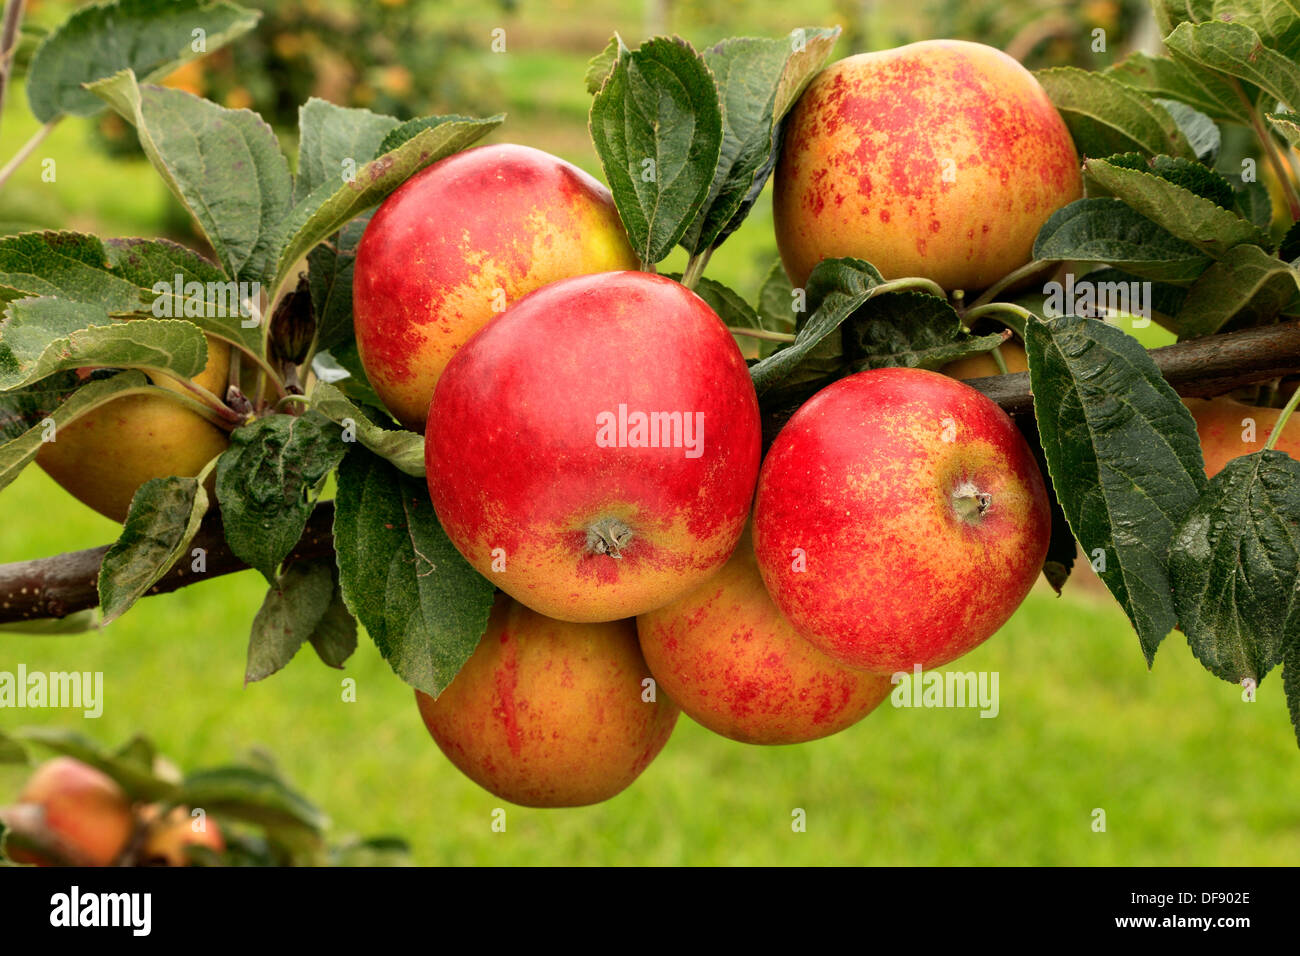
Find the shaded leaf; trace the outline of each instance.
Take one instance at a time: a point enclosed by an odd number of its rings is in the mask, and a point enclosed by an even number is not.
[[[1172,116],[1141,90],[1133,88],[1106,74],[1069,67],[1057,67],[1038,71],[1035,75],[1064,119],[1081,157],[1099,157],[1136,150],[1149,154],[1165,154],[1194,159],[1193,150]]]
[[[1186,303],[1176,316],[1181,338],[1214,334],[1243,312],[1247,313],[1252,324],[1275,318],[1300,292],[1300,272],[1255,245],[1239,245],[1230,250],[1218,261],[1211,265],[1189,289]]]
[[[1108,263],[1146,279],[1176,283],[1189,283],[1202,273],[1213,260],[1194,246],[1176,237],[1117,198],[1099,197],[1078,200],[1055,212],[1042,227],[1035,241],[1033,259]]]

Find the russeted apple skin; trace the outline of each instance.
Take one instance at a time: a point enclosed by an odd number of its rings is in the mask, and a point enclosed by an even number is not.
[[[134,821],[130,799],[116,782],[96,768],[70,757],[59,756],[39,766],[22,790],[18,802],[42,806],[46,827],[79,853],[87,865],[110,866],[126,847],[133,833]],[[14,857],[17,862],[44,864],[48,862],[33,854],[15,852]]]
[[[469,660],[437,700],[416,690],[419,713],[440,749],[468,777],[501,799],[527,807],[571,807],[597,803],[613,797],[630,785],[660,752],[672,733],[679,711],[674,702],[659,689],[652,702],[644,699],[650,674],[640,650],[633,620],[582,625],[545,618],[503,595],[497,595],[485,634]]]
[[[757,400],[746,364],[725,325],[696,294],[668,278],[634,271],[562,279],[518,301],[455,354],[437,385],[426,435],[426,471],[432,502],[449,538],[468,561],[498,587],[537,612],[562,620],[593,622],[633,617],[680,597],[714,573],[731,555],[746,523],[759,464],[761,437]],[[689,457],[686,447],[605,447],[597,442],[599,416],[617,414],[621,404],[631,411],[677,413],[704,421],[699,457]],[[592,529],[613,520],[631,532],[617,556],[592,550]]]
[[[357,248],[353,286],[354,323],[359,353],[368,378],[391,413],[410,430],[423,431],[436,382],[454,352],[507,304],[557,279],[583,274],[638,268],[639,261],[628,242],[610,192],[592,176],[553,155],[524,145],[500,144],[470,148],[433,164],[397,188],[374,213]]]
[[[1250,406],[1229,397],[1221,397],[1211,400],[1190,398],[1184,399],[1195,420],[1204,458],[1207,477],[1213,477],[1233,459],[1263,450],[1278,421],[1281,409]],[[1288,421],[1274,448],[1300,461],[1300,413],[1295,413]],[[1253,418],[1255,430],[1255,441],[1247,442],[1243,436],[1247,427],[1243,422]]]
[[[804,286],[814,266],[824,258],[855,257],[872,262],[886,278],[926,276],[948,290],[982,288],[1030,261],[1034,238],[1052,213],[1082,196],[1081,170],[1069,131],[1037,80],[1012,57],[982,44],[952,40],[933,40],[841,59],[816,76],[792,111],[774,178],[774,212],[777,242],[785,268],[795,286]]]
[[[984,395],[947,375],[916,369],[890,368],[859,372],[821,390],[795,413],[775,439],[760,472],[754,515],[755,550],[763,580],[778,607],[801,635],[839,663],[883,675],[942,665],[973,649],[994,633],[1022,602],[1041,570],[1050,535],[1049,501],[1043,480],[1028,445],[1007,415]]]
[[[748,533],[728,563],[695,591],[662,608],[639,616],[637,625],[642,651],[659,686],[695,721],[724,737],[750,744],[794,744],[829,736],[861,720],[888,696],[893,686],[889,678],[846,668],[827,657],[795,632],[766,592]]]
[[[134,493],[148,480],[173,476],[192,477],[229,446],[229,434],[177,401],[164,396],[128,395],[109,402],[55,431],[55,440],[42,445],[35,462],[68,492],[90,508],[115,521],[125,522]],[[193,381],[224,400],[229,373],[230,347],[226,342],[208,336],[208,362]],[[186,395],[183,386],[160,375],[155,385]]]

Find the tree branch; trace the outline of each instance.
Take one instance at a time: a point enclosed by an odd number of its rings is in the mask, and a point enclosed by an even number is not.
[[[1167,381],[1183,396],[1210,397],[1244,386],[1300,373],[1300,322],[1289,323],[1196,339],[1151,351],[1152,356]],[[97,548],[26,561],[0,565],[0,623],[64,617],[97,606],[97,574],[108,545]],[[191,546],[206,549],[206,571],[196,575],[184,559],[150,590],[150,594],[167,593],[195,583],[248,568],[227,547],[219,515],[213,512],[204,521]],[[989,396],[1011,415],[1033,415],[1028,373],[1018,373],[971,380],[967,383]],[[333,553],[333,503],[326,501],[316,507],[290,559],[323,557]],[[797,407],[799,402],[764,414],[764,436],[768,443]]]

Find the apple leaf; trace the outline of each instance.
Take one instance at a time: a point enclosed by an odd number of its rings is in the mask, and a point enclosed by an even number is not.
[[[680,37],[651,39],[636,50],[621,53],[592,104],[589,121],[590,132],[632,247],[646,267],[665,259],[701,213],[717,171],[723,138],[722,114],[717,86],[705,60]]]
[[[720,245],[741,223],[763,189],[776,163],[781,121],[824,62],[840,34],[839,27],[828,29],[800,29],[783,39],[731,38],[705,51],[704,60],[714,76],[721,100],[723,137],[716,172],[702,209],[683,237],[682,244],[692,255]]]
[[[1041,228],[1035,241],[1033,255],[1035,260],[1080,261],[1112,264],[1142,278],[1173,283],[1191,283],[1204,271],[1213,260],[1194,246],[1176,237],[1120,200],[1112,197],[1079,199],[1054,213]]]
[[[1052,483],[1076,538],[1132,622],[1149,665],[1176,620],[1167,567],[1168,552],[1176,530],[1205,487],[1204,464],[1193,418],[1140,343],[1121,329],[1095,319],[1067,316],[1026,325],[1026,342],[1035,412]]]
[[[89,87],[135,128],[142,149],[169,188],[196,219],[229,279],[266,282],[277,251],[278,227],[291,207],[292,184],[288,166],[272,128],[250,110],[227,109],[183,91],[138,85],[134,74],[124,70]]]
[[[1214,7],[1219,0],[1152,0],[1151,6],[1153,14],[1162,37],[1170,34],[1178,24],[1185,22],[1198,23],[1209,19],[1214,16]]]
[[[794,334],[797,325],[796,298],[793,286],[780,261],[774,263],[761,286],[755,311],[761,328],[767,331],[785,334]],[[759,340],[759,356],[764,358],[781,348],[781,343],[775,341]]]
[[[442,158],[464,149],[497,127],[505,118],[499,114],[485,119],[439,118],[440,122],[423,129],[396,147],[358,166],[352,179],[340,179],[330,175],[296,201],[275,232],[272,268],[267,274],[274,277],[271,288],[277,289],[287,277],[290,269],[317,244],[342,228],[345,223],[381,201],[414,174]]]
[[[31,59],[27,81],[27,96],[33,113],[42,124],[64,113],[87,116],[103,108],[103,103],[82,86],[128,68],[147,81],[165,76],[184,63],[214,51],[254,28],[261,16],[260,11],[243,8],[232,3],[209,0],[114,0],[82,7],[45,37]]]
[[[355,404],[333,385],[321,382],[315,386],[311,396],[312,407],[317,413],[342,426],[344,430],[343,438],[345,442],[355,440],[375,454],[387,460],[404,473],[412,477],[423,478],[425,474],[424,449],[424,437],[414,432],[394,427],[385,428],[371,420],[364,409]]]
[[[356,249],[369,221],[369,215],[362,215],[346,224],[340,231],[332,244],[320,243],[308,254],[310,295],[317,326],[317,349],[329,349],[354,338],[352,294]]]
[[[1169,566],[1178,621],[1196,658],[1213,674],[1234,684],[1248,679],[1257,683],[1282,660],[1283,647],[1300,639],[1300,463],[1281,451],[1269,450],[1235,458],[1214,476],[1177,531],[1170,554]]]
[[[1181,23],[1164,41],[1174,57],[1187,62],[1190,68],[1211,70],[1239,78],[1264,91],[1293,111],[1300,108],[1300,66],[1286,56],[1264,45],[1258,33],[1245,23],[1213,20],[1197,24]]]
[[[296,561],[289,566],[269,589],[252,625],[245,675],[245,684],[261,680],[281,670],[320,626],[331,606],[335,590],[332,562],[314,561]]]
[[[1294,0],[1215,0],[1214,11],[1216,18],[1246,24],[1257,32],[1265,46],[1294,60],[1300,58],[1300,5]]]
[[[269,827],[318,834],[328,826],[329,820],[321,811],[302,796],[290,788],[276,774],[252,767],[233,766],[200,771],[187,775],[176,791],[171,802],[205,809],[208,813]]]
[[[615,33],[601,52],[589,60],[584,77],[587,93],[593,96],[598,93],[613,69],[620,55],[628,51],[619,35]]]
[[[1217,159],[1221,146],[1221,133],[1214,120],[1204,113],[1184,103],[1175,100],[1156,98],[1154,101],[1172,116],[1191,146],[1197,162],[1212,167]]]
[[[1300,149],[1300,114],[1292,113],[1269,113],[1264,116],[1272,127],[1284,137],[1293,149]]]
[[[916,291],[901,291],[872,296],[843,326],[843,345],[849,373],[883,367],[907,367],[933,370],[962,357],[992,350],[1006,340],[1002,334],[973,335],[963,329],[960,317],[947,301],[933,294]]]
[[[355,651],[357,646],[357,623],[345,604],[339,583],[336,562],[330,561],[332,588],[330,602],[324,614],[307,639],[321,661],[331,668],[342,669],[345,663]]]
[[[409,685],[435,697],[445,689],[474,650],[485,629],[495,589],[464,560],[445,535],[434,512],[425,482],[403,474],[386,461],[358,448],[347,456],[339,469],[334,529],[342,593],[348,608],[362,624],[394,672]]]
[[[271,584],[276,580],[276,570],[297,545],[314,504],[313,498],[325,478],[339,463],[348,450],[336,425],[320,414],[310,410],[303,415],[271,414],[238,429],[231,434],[231,445],[220,458],[216,470],[216,494],[220,505],[226,538],[232,552],[244,562],[262,572]]]
[[[1272,200],[1265,185],[1258,181],[1243,182],[1239,187],[1234,189],[1233,208],[1242,217],[1262,230],[1270,231],[1273,217]]]
[[[1142,52],[1133,52],[1119,63],[1107,68],[1104,73],[1127,85],[1143,91],[1153,97],[1182,102],[1215,120],[1246,124],[1250,121],[1249,112],[1230,84],[1215,72],[1191,69],[1184,64],[1167,56],[1155,56]]]
[[[1087,159],[1083,165],[1086,178],[1122,200],[1137,212],[1161,226],[1175,237],[1186,241],[1212,256],[1219,257],[1233,246],[1248,243],[1264,246],[1269,244],[1269,234],[1234,213],[1151,171],[1128,168],[1118,156],[1115,163],[1105,159]]]
[[[123,614],[176,564],[197,532],[209,505],[207,493],[199,479],[191,477],[152,478],[136,490],[121,534],[105,555],[99,572],[98,589],[104,624],[108,624]]]
[[[360,108],[346,108],[312,96],[299,110],[300,141],[297,176],[295,180],[295,202],[300,201],[314,189],[327,182],[338,186],[349,181],[359,167],[375,157],[388,133],[401,123],[396,118]]]
[[[1283,646],[1283,685],[1288,708],[1298,744],[1300,744],[1300,640],[1293,639]]]
[[[1185,304],[1176,317],[1181,339],[1213,334],[1244,313],[1250,326],[1272,320],[1300,294],[1300,271],[1254,245],[1238,245],[1207,269],[1189,289]]]
[[[97,237],[70,232],[45,231],[23,233],[0,238],[0,285],[28,296],[55,296],[71,301],[97,305],[112,314],[133,314],[142,307],[139,287],[109,271],[108,252]]]
[[[1144,92],[1105,74],[1072,67],[1055,67],[1034,73],[1065,121],[1081,158],[1106,156],[1137,150],[1147,154],[1165,154],[1193,159],[1195,153],[1173,117]]]
[[[101,307],[50,297],[19,299],[8,303],[5,323],[0,326],[0,391],[21,387],[61,370],[85,367],[147,368],[167,371],[179,377],[192,378],[204,368],[207,360],[207,343],[201,331],[189,322],[173,320],[135,319],[123,321],[112,320]]]
[[[320,382],[334,385],[346,398],[359,405],[380,413],[379,421],[392,422],[391,416],[385,409],[382,401],[369,382],[362,366],[354,339],[316,353],[312,361],[312,370]]]
[[[706,277],[701,277],[692,291],[707,303],[726,325],[750,328],[761,328],[758,317],[750,305],[734,290],[720,282]],[[668,277],[680,282],[681,273],[667,273]]]

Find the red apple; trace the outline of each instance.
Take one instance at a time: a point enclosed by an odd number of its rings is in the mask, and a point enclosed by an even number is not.
[[[582,806],[611,798],[631,784],[663,748],[675,725],[679,708],[660,691],[647,701],[649,672],[638,645],[633,620],[583,625],[548,619],[499,594],[480,644],[455,678],[437,699],[416,691],[421,716],[440,749],[467,776],[497,796],[520,805],[534,807]]]
[[[70,757],[59,756],[41,765],[30,778],[19,797],[19,807],[39,807],[44,817],[40,822],[53,838],[53,843],[68,852],[68,863],[96,866],[110,866],[126,847],[133,833],[134,823],[131,800],[115,781],[94,767]],[[35,853],[15,851],[12,857],[18,862],[48,865],[52,862]]]
[[[1028,445],[1007,415],[987,397],[953,378],[920,369],[889,368],[860,372],[823,389],[796,412],[775,439],[760,473],[754,516],[755,547],[762,577],[775,602],[800,634],[841,664],[882,674],[938,666],[959,657],[991,636],[1020,604],[1040,572],[1047,550],[1051,525],[1047,490]]]
[[[450,539],[471,564],[507,593],[541,614],[567,621],[606,621],[636,616],[686,594],[723,565],[734,549],[746,522],[759,462],[761,437],[756,397],[745,362],[726,327],[701,299],[673,280],[636,271],[564,279],[527,296],[487,326],[453,357],[437,386],[426,434],[427,477],[433,504]]]
[[[983,288],[1030,260],[1034,239],[1049,215],[1083,195],[1080,167],[1069,132],[1038,81],[1014,59],[989,46],[956,40],[935,40],[849,57],[831,65],[815,78],[792,111],[774,178],[774,212],[777,242],[786,270],[796,287],[805,284],[814,266],[824,258],[850,256],[871,261],[886,278],[923,275],[949,290]]]
[[[693,592],[636,620],[641,649],[659,686],[696,722],[728,738],[752,744],[794,744],[838,733],[871,712],[891,692],[891,679],[841,667],[796,633],[781,615],[763,585],[748,534],[726,566]]]
[[[405,427],[422,432],[436,381],[454,352],[509,302],[558,279],[576,275],[639,267],[608,190],[590,175],[553,155],[525,146],[500,144],[474,148],[443,159],[412,177],[388,197],[371,218],[357,250],[353,284],[354,322],[359,353],[368,378],[389,410]]]
[[[201,820],[192,817],[189,808],[177,805],[164,817],[159,817],[159,807],[150,804],[141,815],[149,826],[140,853],[140,859],[146,863],[159,863],[176,868],[190,864],[186,846],[204,846],[219,854],[225,850],[225,843],[220,828],[216,822],[205,815]]]

